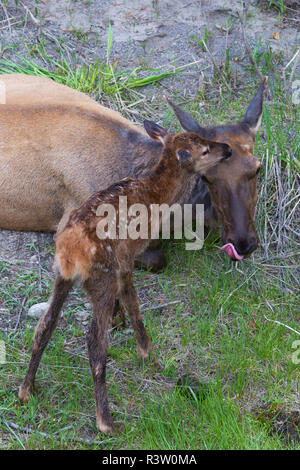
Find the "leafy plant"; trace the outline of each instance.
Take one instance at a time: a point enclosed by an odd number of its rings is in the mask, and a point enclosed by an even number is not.
[[[273,7],[278,10],[281,14],[285,12],[286,10],[286,6],[284,4],[284,0],[269,0],[268,3],[268,9]]]
[[[208,44],[209,38],[212,34],[213,33],[209,31],[206,25],[205,26],[203,35],[203,39],[201,39],[194,34],[191,35],[191,38],[195,40],[200,46],[203,52],[207,52],[207,47],[206,47]]]

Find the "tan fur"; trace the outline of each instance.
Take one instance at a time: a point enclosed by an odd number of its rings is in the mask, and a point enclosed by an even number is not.
[[[136,135],[145,136],[145,132],[132,124],[118,113],[100,105],[86,95],[45,78],[20,75],[1,75],[0,79],[6,86],[6,104],[0,104],[0,183],[1,197],[0,228],[18,230],[56,231],[63,216],[66,221],[71,211],[80,205],[96,190],[128,175],[131,170],[131,162],[126,159],[128,135],[130,130]],[[148,160],[153,157],[149,153]]]
[[[19,74],[4,74],[0,76],[0,81],[5,84],[6,94],[6,105],[26,106],[45,105],[63,105],[74,106],[103,115],[108,119],[120,122],[122,125],[130,126],[134,129],[144,133],[142,129],[137,128],[117,112],[101,105],[84,93],[66,86],[57,83],[52,80],[42,77]]]
[[[74,280],[79,279],[83,281],[89,277],[91,264],[97,250],[96,244],[92,241],[90,239],[84,231],[84,229],[81,224],[79,224],[71,228],[67,228],[62,233],[57,236],[56,247],[56,251],[54,265],[54,269],[57,274],[59,273],[65,280]]]

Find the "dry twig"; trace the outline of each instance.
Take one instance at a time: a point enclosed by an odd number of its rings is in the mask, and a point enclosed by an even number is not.
[[[6,6],[2,3],[4,2],[0,1],[0,4],[3,10],[6,17],[6,19],[8,26],[10,34],[12,33],[11,26],[10,18],[7,11]]]
[[[214,67],[217,72],[221,77],[222,80],[229,92],[233,91],[232,90],[231,87],[227,81],[227,80],[223,72],[219,66],[217,65],[212,53],[211,52],[207,45],[205,41],[204,40],[202,41],[209,56],[212,62]]]
[[[10,431],[10,428],[21,432],[28,433],[32,433],[36,432],[43,437],[48,438],[49,438],[68,428],[64,428],[50,435],[50,434],[45,433],[38,430],[33,429],[28,426],[22,427],[10,421],[3,419],[3,422],[7,427]],[[76,442],[80,442],[91,445],[96,443],[100,445],[102,441],[98,441],[76,437],[77,438],[71,437],[65,437],[66,440]],[[110,439],[106,440],[102,442],[106,442]]]

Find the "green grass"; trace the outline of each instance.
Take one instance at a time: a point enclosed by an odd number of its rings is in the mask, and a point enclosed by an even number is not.
[[[62,53],[60,62],[47,57],[49,63],[55,70],[53,71],[36,64],[34,60],[30,60],[19,57],[20,62],[17,64],[7,59],[1,59],[0,64],[0,73],[18,73],[41,76],[46,78],[50,78],[60,83],[71,87],[83,92],[94,94],[98,96],[102,93],[110,95],[115,95],[125,89],[129,89],[136,88],[152,84],[163,79],[174,75],[177,71],[173,72],[163,71],[159,69],[143,67],[137,67],[129,72],[123,71],[116,71],[116,65],[108,63],[104,65],[99,60],[88,66],[80,66],[75,69],[71,66]],[[147,77],[143,75],[147,72]],[[148,72],[156,72],[150,74]]]
[[[205,25],[203,34],[203,38],[202,40],[200,39],[194,34],[191,35],[191,39],[192,39],[197,42],[200,46],[203,52],[207,52],[207,46],[209,42],[209,38],[212,34],[213,33],[209,31],[207,27],[207,25]]]
[[[300,365],[292,362],[293,342],[299,338],[296,333],[273,321],[277,321],[299,331],[299,303],[296,284],[296,196],[299,167],[299,110],[283,90],[280,78],[275,76],[270,82],[274,98],[265,105],[263,127],[256,141],[255,153],[263,162],[256,222],[262,246],[251,258],[239,264],[242,271],[230,271],[231,264],[217,248],[216,236],[209,235],[202,252],[186,252],[182,241],[164,244],[169,266],[159,276],[136,270],[135,277],[146,325],[154,343],[158,358],[165,369],[161,372],[155,371],[150,363],[141,363],[137,356],[135,339],[131,329],[111,331],[107,378],[109,399],[117,431],[113,437],[105,437],[96,430],[92,377],[89,368],[85,343],[87,324],[78,317],[78,312],[86,309],[87,300],[79,288],[75,289],[64,309],[59,326],[43,356],[36,380],[36,391],[27,404],[19,404],[17,391],[28,363],[35,321],[27,318],[25,313],[32,304],[47,300],[51,292],[52,275],[46,267],[54,246],[46,246],[41,257],[42,270],[0,261],[0,306],[7,309],[1,334],[6,346],[7,363],[0,365],[0,447],[16,449],[67,449],[71,448],[114,449],[300,449],[299,442],[287,442],[284,437],[272,432],[270,420],[262,419],[259,410],[266,404],[284,409],[288,417],[292,409],[298,408]],[[94,95],[100,91],[105,97],[121,91],[124,76],[114,69],[107,80],[110,47],[108,42],[107,63],[73,69],[63,57],[56,63],[51,60],[45,69],[21,58],[18,64],[1,60],[1,71],[17,71],[46,76]],[[241,118],[257,85],[248,75],[248,85],[233,96],[222,86],[219,95],[211,97],[209,89],[185,106],[198,121],[207,125],[237,120]],[[180,130],[177,121],[158,98],[153,108],[153,118],[160,116],[161,122],[173,130]],[[178,387],[177,381],[185,375],[201,387]],[[160,310],[149,310],[154,305],[176,300],[181,302]],[[26,246],[32,256],[38,248],[33,244]],[[22,313],[19,327],[15,327],[20,308]],[[205,109],[198,106],[198,100],[206,100]],[[130,83],[132,72],[128,72],[126,84]],[[137,108],[141,118],[145,110]],[[27,426],[32,432],[24,432]]]
[[[83,92],[88,93],[97,98],[102,95],[114,96],[119,94],[123,91],[141,87],[158,82],[166,78],[171,77],[183,70],[185,67],[176,68],[169,71],[156,68],[151,68],[144,66],[140,66],[128,71],[119,69],[116,63],[112,62],[111,57],[112,39],[111,26],[109,25],[107,41],[107,48],[106,61],[102,62],[98,60],[89,65],[75,65],[70,63],[66,56],[62,46],[58,40],[57,51],[59,59],[54,58],[48,54],[46,40],[41,40],[39,44],[32,47],[24,44],[28,54],[29,58],[16,55],[18,59],[18,63],[12,61],[6,58],[1,58],[0,63],[0,73],[18,73],[41,76],[52,79],[59,83],[69,86]],[[45,66],[40,65],[43,62]]]
[[[268,435],[268,424],[257,420],[253,411],[263,403],[282,403],[288,409],[295,404],[300,367],[291,362],[292,343],[297,337],[284,327],[267,321],[265,317],[271,317],[299,330],[296,294],[284,293],[277,280],[270,277],[272,271],[248,261],[244,263],[244,273],[225,274],[230,264],[209,245],[204,253],[186,253],[178,242],[167,251],[170,260],[167,270],[159,276],[136,272],[136,279],[143,302],[145,290],[149,307],[163,301],[181,299],[183,303],[162,312],[144,309],[146,326],[154,342],[158,357],[164,368],[163,372],[156,372],[149,363],[140,363],[135,351],[135,340],[132,332],[119,331],[111,333],[108,366],[108,382],[109,398],[118,431],[116,436],[108,438],[98,433],[95,427],[93,386],[85,348],[85,327],[76,318],[76,310],[84,308],[80,291],[75,291],[64,311],[61,323],[43,357],[36,381],[36,392],[27,405],[20,404],[17,397],[17,387],[20,383],[29,357],[35,321],[26,319],[26,327],[3,337],[7,347],[7,363],[1,366],[1,429],[8,448],[47,448],[210,449],[271,449],[290,448],[280,438]],[[188,375],[206,385],[207,389],[203,400],[196,393],[186,394],[176,386],[178,377]],[[18,288],[23,285],[24,275],[19,272],[4,287],[13,286],[3,299],[13,314],[14,308],[10,303],[10,296],[23,296]],[[29,427],[35,431],[27,435],[17,430],[11,431],[3,420],[15,423],[22,428]],[[46,283],[39,301],[48,299],[51,284]],[[37,274],[32,271],[30,287],[37,287]],[[87,445],[82,439],[90,440]]]
[[[286,7],[284,3],[284,0],[268,0],[268,8],[273,8],[277,9],[280,13],[284,13],[286,11]]]

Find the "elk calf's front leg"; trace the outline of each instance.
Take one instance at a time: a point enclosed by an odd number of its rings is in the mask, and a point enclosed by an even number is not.
[[[43,352],[49,341],[56,327],[61,309],[66,298],[72,286],[72,281],[66,281],[58,275],[55,281],[54,290],[49,307],[42,317],[40,319],[36,327],[33,340],[32,354],[27,373],[19,390],[19,399],[23,402],[27,402],[30,398],[29,393],[33,386],[35,377]]]
[[[131,274],[127,273],[122,276],[122,287],[120,300],[127,312],[130,318],[131,323],[137,340],[138,349],[138,353],[140,357],[145,358],[149,357],[150,352],[153,352],[153,346],[151,340],[148,335],[144,325],[142,316],[140,310],[138,297],[134,286]]]

